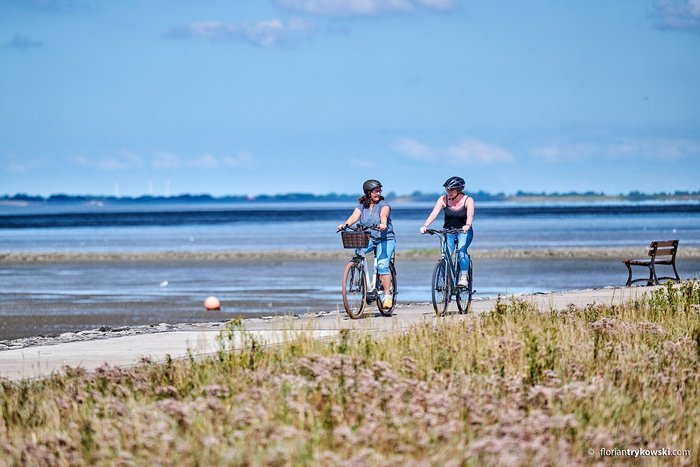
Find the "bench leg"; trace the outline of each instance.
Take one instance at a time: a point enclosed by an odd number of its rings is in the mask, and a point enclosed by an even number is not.
[[[631,267],[629,263],[625,263],[626,266],[628,270],[628,278],[626,284],[627,287],[631,286],[632,276],[632,271]]]
[[[653,264],[649,266],[649,279],[647,283],[647,286],[656,285],[658,285],[658,281]]]
[[[676,282],[681,282],[681,280],[677,272],[675,264],[675,260],[672,264],[673,271],[675,275],[676,279]]]

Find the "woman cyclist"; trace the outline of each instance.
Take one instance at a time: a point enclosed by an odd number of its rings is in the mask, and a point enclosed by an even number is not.
[[[389,267],[390,261],[395,250],[395,236],[390,215],[391,208],[382,195],[382,184],[377,180],[371,179],[364,182],[363,187],[364,195],[359,198],[359,203],[345,223],[338,226],[339,230],[358,222],[364,226],[370,226],[377,225],[379,231],[371,230],[370,242],[366,250],[367,254],[376,246],[377,270],[385,293],[385,297],[381,307],[387,309],[393,306],[391,291],[391,277]]]
[[[472,223],[474,214],[474,200],[463,192],[465,185],[465,179],[455,176],[448,179],[443,185],[447,194],[439,197],[432,211],[420,229],[420,233],[424,234],[429,226],[436,218],[442,209],[444,216],[444,229],[461,229],[460,234],[447,234],[447,247],[451,256],[455,247],[455,237],[458,244],[458,252],[457,256],[462,273],[459,279],[458,286],[467,288],[468,284],[467,272],[469,267],[469,258],[467,254],[467,250],[473,239]]]

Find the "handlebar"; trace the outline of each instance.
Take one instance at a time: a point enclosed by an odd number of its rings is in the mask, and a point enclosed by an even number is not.
[[[432,229],[426,229],[426,233],[432,235],[454,234],[458,234],[463,233],[463,229],[451,228],[449,229],[438,229],[440,230]]]
[[[346,231],[346,230],[359,231],[366,232],[370,230],[374,230],[378,231],[380,230],[378,226],[376,225],[366,226],[359,224],[354,225],[356,226],[350,226],[346,224],[342,229],[337,230],[337,232]]]

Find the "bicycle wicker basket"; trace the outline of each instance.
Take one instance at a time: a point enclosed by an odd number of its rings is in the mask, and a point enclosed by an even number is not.
[[[369,242],[370,234],[367,232],[353,232],[343,231],[341,233],[343,245],[344,248],[364,248],[368,246]]]

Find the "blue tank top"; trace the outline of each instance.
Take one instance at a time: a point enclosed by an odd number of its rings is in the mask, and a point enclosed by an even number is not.
[[[380,225],[380,213],[382,208],[389,205],[385,200],[381,200],[378,204],[374,205],[370,211],[370,208],[365,208],[362,204],[358,204],[357,208],[360,209],[361,213],[359,223],[365,226]],[[371,230],[371,238],[378,241],[395,239],[395,235],[393,229],[393,225],[391,219],[391,215],[389,215],[387,222],[387,230],[381,231]]]

